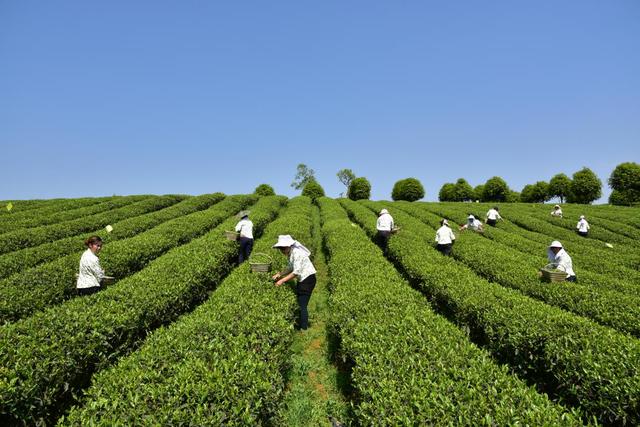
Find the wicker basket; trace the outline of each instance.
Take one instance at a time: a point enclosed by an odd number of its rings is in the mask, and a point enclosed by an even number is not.
[[[262,253],[255,253],[255,256],[264,258],[267,261],[259,262],[249,262],[250,267],[252,272],[259,272],[264,273],[269,272],[271,267],[272,259],[268,254]]]
[[[224,233],[226,238],[229,240],[233,241],[237,241],[239,235],[237,232],[233,231],[225,231]]]
[[[541,276],[544,281],[549,282],[560,282],[565,281],[566,277],[566,272],[562,271],[555,270],[557,266],[556,264],[548,264],[540,270]]]

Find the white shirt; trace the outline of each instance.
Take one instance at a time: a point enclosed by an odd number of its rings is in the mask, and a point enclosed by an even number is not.
[[[376,226],[378,231],[391,231],[394,225],[393,219],[391,215],[387,213],[379,216],[377,220],[377,224]]]
[[[581,232],[586,232],[588,231],[590,227],[588,223],[585,219],[581,219],[577,224],[576,228]]]
[[[98,287],[100,286],[100,282],[104,277],[104,270],[100,267],[99,258],[88,248],[81,257],[80,261],[79,274],[77,282],[77,288],[85,288]]]
[[[498,211],[494,209],[490,209],[487,213],[486,215],[487,219],[494,220],[501,219],[501,217]]]
[[[561,209],[554,209],[551,213],[552,216],[557,216],[561,217],[563,216],[562,211]]]
[[[557,264],[557,268],[567,273],[567,277],[575,276],[572,266],[572,260],[568,253],[562,248],[556,255],[549,248],[548,253],[548,258],[550,262]]]
[[[243,220],[239,221],[235,228],[235,231],[240,232],[240,237],[243,237],[253,239],[253,233],[252,235],[253,227],[253,222],[248,219],[241,219]]]
[[[289,261],[288,266],[291,271],[302,281],[311,275],[316,273],[316,270],[313,265],[306,251],[300,248],[292,247],[289,256]]]
[[[435,240],[438,244],[442,245],[451,243],[455,240],[455,236],[452,230],[447,225],[443,225],[437,230]]]
[[[467,228],[478,231],[482,226],[482,225],[481,221],[476,218],[472,221],[468,221],[463,228]]]

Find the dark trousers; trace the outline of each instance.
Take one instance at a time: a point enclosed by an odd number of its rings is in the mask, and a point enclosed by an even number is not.
[[[452,247],[452,243],[448,244],[437,244],[436,249],[442,253],[443,255],[450,256]]]
[[[494,227],[496,226],[497,220],[493,219],[487,219],[486,223],[491,226]]]
[[[241,263],[249,258],[252,251],[254,240],[249,238],[244,237],[240,237],[239,240],[240,248],[238,258],[238,262]]]
[[[573,276],[569,276],[567,279],[566,277],[566,281],[571,282],[577,282],[577,279],[575,275]]]
[[[588,233],[589,232],[583,232],[579,231],[577,232],[580,236],[585,237],[587,237]]]
[[[376,236],[375,241],[378,246],[382,249],[385,254],[387,253],[387,249],[389,238],[390,240],[391,232],[389,231],[384,231],[378,230]]]
[[[315,274],[309,276],[302,281],[297,284],[296,291],[297,299],[300,310],[299,326],[300,330],[304,330],[308,329],[308,304],[312,293],[316,283],[316,278]]]
[[[93,286],[95,287],[83,288],[77,288],[77,294],[80,296],[90,295],[96,293],[100,290],[100,287],[98,286]]]

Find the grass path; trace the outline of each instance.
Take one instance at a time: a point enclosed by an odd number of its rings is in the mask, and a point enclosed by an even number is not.
[[[317,283],[309,303],[309,330],[296,332],[292,349],[292,359],[288,390],[278,424],[289,426],[332,426],[331,419],[337,421],[334,425],[348,425],[349,404],[342,390],[348,389],[349,375],[339,370],[332,361],[332,353],[326,325],[330,314],[328,303],[328,273],[324,255],[320,249],[322,245],[322,237],[320,233],[320,222],[318,208],[314,210],[314,236],[316,249],[313,262],[317,270]]]

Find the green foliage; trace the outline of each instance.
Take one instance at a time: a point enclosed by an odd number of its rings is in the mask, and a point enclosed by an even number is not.
[[[627,162],[617,165],[608,180],[609,185],[612,189],[620,191],[633,190],[640,192],[640,164],[633,162]]]
[[[320,184],[314,180],[307,183],[304,187],[301,195],[308,197],[314,200],[325,195],[324,190]]]
[[[444,202],[452,202],[457,201],[456,186],[452,183],[444,183],[439,192],[439,201]]]
[[[612,173],[608,181],[610,187],[614,190],[611,194],[609,199],[609,203],[619,205],[632,205],[640,202],[640,165],[634,162],[627,162],[618,165]]]
[[[571,180],[566,174],[560,173],[552,177],[549,183],[548,191],[550,198],[557,197],[559,198],[561,203],[564,203],[564,200],[569,196],[571,187]]]
[[[254,189],[254,194],[255,194],[259,196],[271,196],[275,195],[275,191],[274,191],[273,187],[267,184],[261,184]]]
[[[308,183],[316,181],[315,176],[315,171],[306,165],[301,163],[302,164],[298,164],[297,169],[296,175],[293,182],[292,182],[291,186],[297,190],[303,189]]]
[[[351,223],[335,201],[320,199],[325,243],[330,257],[329,264],[332,293],[330,300],[335,316],[330,325],[340,339],[340,355],[353,365],[352,378],[355,399],[354,406],[357,425],[475,425],[480,422],[492,425],[509,425],[517,423],[533,425],[578,425],[580,420],[527,386],[504,367],[494,363],[487,353],[469,342],[465,333],[431,311],[430,302],[409,285],[370,240],[375,233],[375,215],[359,203],[344,199],[340,201],[349,211],[353,219],[364,227],[369,237]],[[392,247],[398,239],[400,233],[389,240]]]
[[[421,199],[425,196],[425,190],[420,181],[414,178],[408,178],[397,181],[395,184],[392,191],[392,200],[398,200],[415,201]]]
[[[484,185],[482,196],[481,200],[485,202],[506,202],[508,199],[510,190],[506,182],[500,177],[494,176],[488,180]]]
[[[464,178],[459,178],[455,184],[449,183],[444,184],[441,189],[439,193],[439,201],[447,201],[462,202],[471,201],[475,200],[475,194],[474,190],[468,182]]]
[[[589,204],[601,197],[602,182],[593,171],[586,167],[575,173],[574,173],[570,188],[570,193],[567,197],[567,202],[572,203]]]
[[[16,230],[22,228],[37,227],[57,223],[100,212],[110,208],[109,201],[113,199],[112,197],[103,197],[99,198],[57,199],[51,200],[39,201],[41,203],[33,204],[37,201],[16,201],[13,208],[10,212],[5,209],[0,209],[0,213],[5,213],[8,215],[0,215],[0,234]],[[141,200],[149,196],[138,196],[132,196],[118,197],[118,199],[130,199],[132,202]]]
[[[145,200],[150,196],[131,196],[126,198],[120,197],[111,199],[103,204],[101,212],[66,221],[38,227],[25,229],[19,229],[0,235],[0,254],[35,246],[66,237],[95,230],[117,221],[127,218],[135,214],[128,206],[135,203],[137,214],[145,213],[144,208],[140,209],[140,205],[145,206]],[[86,207],[87,211],[93,207]]]
[[[371,186],[369,182],[365,177],[359,177],[352,180],[349,186],[348,191],[348,198],[352,200],[369,199],[371,191]]]
[[[475,187],[474,188],[474,199],[478,201],[483,201],[485,184],[480,184]]]
[[[268,275],[252,273],[245,262],[227,277],[205,303],[167,328],[155,331],[140,349],[120,361],[118,365],[95,376],[80,407],[73,409],[62,424],[82,426],[90,424],[115,425],[267,425],[282,403],[286,385],[284,376],[291,359],[290,351],[293,335],[292,325],[296,307],[295,297],[286,286],[276,288]],[[312,208],[310,198],[300,197],[291,200],[280,217],[266,228],[262,237],[256,240],[254,253],[265,252],[273,254],[276,269],[286,265],[286,259],[270,247],[280,234],[291,234],[312,250],[316,249],[311,243]]]
[[[227,218],[255,201],[255,196],[231,196],[209,209],[179,217],[164,223],[146,232],[138,234],[133,237],[105,244],[100,254],[101,264],[108,274],[120,279],[132,274],[146,267],[149,262],[169,250],[203,234]],[[75,295],[75,275],[78,271],[80,253],[73,253],[56,260],[25,271],[0,282],[0,321],[14,321],[61,302]]]
[[[104,228],[97,229],[89,232],[57,240],[37,246],[11,252],[0,256],[0,278],[4,278],[37,265],[54,260],[68,254],[85,249],[83,242],[88,236],[97,235],[101,236],[105,244],[121,239],[131,237],[170,219],[185,215],[208,207],[224,198],[222,192],[211,195],[205,195],[194,197],[190,197],[178,203],[183,197],[171,196],[152,197],[123,208],[130,213],[130,218],[110,224],[114,227],[112,233],[106,233]],[[144,212],[152,212],[141,215]]]
[[[435,307],[469,332],[476,342],[490,351],[501,363],[507,363],[518,376],[528,379],[560,401],[575,405],[587,416],[596,416],[601,423],[612,425],[636,425],[640,418],[639,398],[640,394],[640,341],[565,311],[531,299],[518,292],[495,284],[497,275],[492,275],[490,280],[483,279],[474,272],[477,258],[485,258],[484,265],[495,264],[494,271],[502,270],[499,277],[515,274],[523,269],[522,265],[503,265],[503,257],[487,259],[485,246],[501,247],[499,243],[480,245],[489,234],[502,235],[500,228],[488,228],[482,236],[472,233],[461,233],[453,249],[456,259],[444,257],[427,244],[438,226],[438,221],[446,213],[441,211],[443,205],[395,203],[395,215],[408,233],[399,233],[390,240],[389,254],[413,283],[420,287]],[[447,209],[447,214],[463,221],[467,210],[461,209]],[[380,207],[378,203],[366,202],[372,213]],[[537,282],[537,287],[547,287],[552,293],[555,286],[548,287]],[[435,215],[422,207],[438,210]],[[485,256],[469,255],[475,252]],[[581,297],[572,297],[577,303]]]
[[[356,177],[355,173],[350,169],[340,169],[342,170],[338,171],[337,176],[340,182],[347,187],[347,189],[350,187],[351,183]]]
[[[216,287],[234,266],[238,248],[235,242],[224,239],[223,231],[234,226],[238,219],[231,217],[207,234],[175,249],[148,264],[144,270],[94,295],[74,299],[44,312],[4,327],[0,336],[0,405],[0,414],[10,423],[15,424],[19,420],[30,420],[29,424],[51,424],[65,408],[72,394],[77,394],[94,372],[99,371],[139,345],[141,340],[148,332],[174,320],[208,297],[211,290]],[[261,198],[252,209],[252,219],[256,237],[277,213],[286,198],[274,196]],[[201,335],[196,340],[182,343],[187,346],[196,341],[208,342]],[[185,383],[184,388],[197,387],[197,383]]]
[[[543,181],[539,181],[534,184],[530,184],[525,186],[522,191],[520,197],[520,201],[527,203],[543,203],[550,199],[549,192],[549,184]]]

